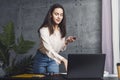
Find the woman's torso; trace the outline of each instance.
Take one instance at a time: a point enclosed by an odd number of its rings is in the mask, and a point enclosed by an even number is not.
[[[55,52],[59,53],[61,50],[65,45],[65,37],[63,38],[61,38],[61,34],[59,29],[57,30],[55,30],[54,33],[48,36],[47,37],[47,38],[49,42],[49,44]],[[44,44],[41,36],[40,49],[40,51],[44,52],[48,50],[44,47]],[[49,34],[49,31],[47,27],[42,27],[44,28],[40,28],[45,30],[47,31],[43,31],[47,34],[45,35]]]

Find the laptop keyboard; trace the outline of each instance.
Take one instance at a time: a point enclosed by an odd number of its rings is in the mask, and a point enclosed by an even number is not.
[[[66,79],[69,80],[104,80],[100,78],[69,78],[71,79]]]
[[[105,80],[102,78],[69,78],[68,79],[67,74],[60,74],[61,77],[66,80]]]
[[[67,74],[60,74],[61,77],[65,79],[67,79]]]

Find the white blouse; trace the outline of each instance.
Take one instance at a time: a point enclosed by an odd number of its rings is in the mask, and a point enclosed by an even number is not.
[[[52,59],[54,59],[59,65],[61,62],[61,60],[65,57],[63,57],[60,55],[59,54],[60,51],[64,51],[66,48],[65,41],[65,37],[63,38],[61,38],[61,35],[59,30],[55,30],[53,34],[50,35],[48,27],[44,27],[40,29],[40,35],[41,39],[40,44],[40,49],[39,50],[44,53],[49,57]]]

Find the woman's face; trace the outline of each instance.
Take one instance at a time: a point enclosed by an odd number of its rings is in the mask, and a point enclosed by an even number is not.
[[[52,18],[53,20],[56,25],[60,24],[63,18],[63,9],[61,8],[55,8],[52,14]]]

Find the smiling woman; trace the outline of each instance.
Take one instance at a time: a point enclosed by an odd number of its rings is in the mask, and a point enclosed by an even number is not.
[[[52,17],[54,24],[58,25],[62,20],[63,18],[63,10],[60,8],[56,8],[53,12],[51,17]]]
[[[43,23],[39,29],[38,28],[38,32],[40,36],[41,41],[40,42],[40,46],[35,56],[33,68],[33,72],[36,73],[59,73],[59,64],[64,63],[64,65],[67,72],[67,59],[60,55],[59,53],[60,51],[64,51],[66,48],[67,44],[72,42],[75,41],[74,37],[70,36],[66,39],[66,22],[65,11],[62,5],[58,4],[55,4],[51,6],[47,14]]]

